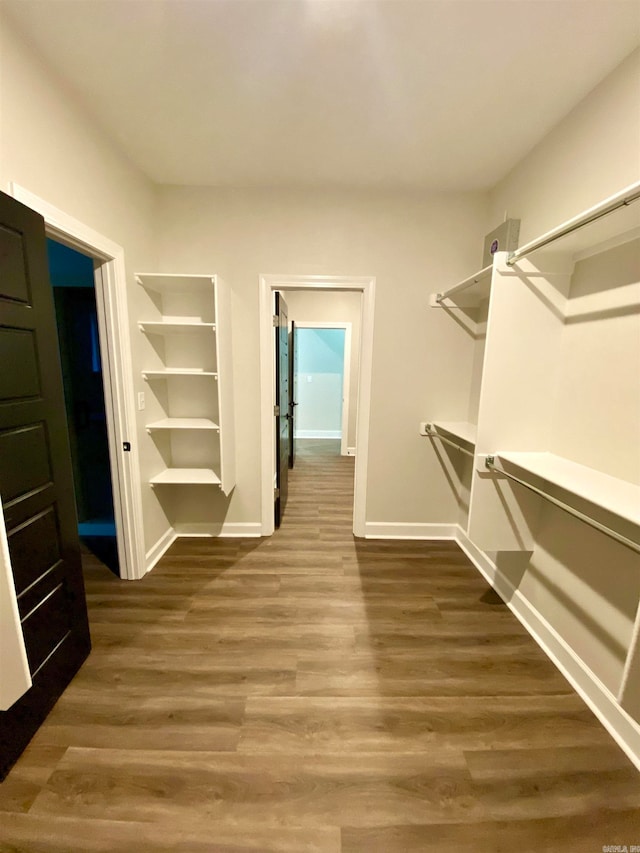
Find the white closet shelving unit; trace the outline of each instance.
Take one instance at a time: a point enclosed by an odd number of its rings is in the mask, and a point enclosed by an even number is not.
[[[139,321],[139,328],[149,341],[148,356],[149,364],[141,373],[149,384],[157,404],[155,417],[145,424],[147,431],[154,437],[164,466],[149,481],[152,486],[217,486],[228,496],[235,485],[235,455],[231,347],[230,299],[226,284],[217,275],[189,275],[137,273],[136,279],[149,295],[150,316]]]
[[[435,419],[427,425],[426,434],[449,455],[450,466],[448,478],[456,492],[459,510],[458,522],[465,531],[468,525],[469,501],[473,469],[469,459],[474,458],[477,434],[477,423],[486,334],[489,298],[494,265],[489,265],[447,289],[431,296],[430,305],[444,310],[463,331],[466,349],[471,338],[472,358],[460,359],[456,353],[456,364],[464,363],[466,367],[460,367],[460,381],[468,384],[469,396],[464,410],[449,413],[467,418],[462,420]]]
[[[434,444],[447,441],[474,455],[467,525],[461,524],[469,543],[500,573],[501,555],[508,567],[520,553],[515,583],[502,576],[520,597],[518,607],[543,616],[552,632],[547,639],[592,700],[592,707],[603,708],[602,719],[616,719],[621,739],[640,757],[640,394],[640,181],[515,250],[494,255],[493,265],[431,298],[431,306],[458,313],[462,305],[480,304],[488,296],[486,339],[474,393],[478,393],[477,417],[464,424],[432,421]],[[607,625],[607,615],[616,613],[617,620]],[[638,723],[626,722],[625,712]]]
[[[511,256],[501,252],[494,260],[476,447],[476,470],[473,482],[468,533],[473,542],[485,551],[532,550],[543,497],[506,476],[507,472],[598,522],[623,537],[637,540],[640,527],[640,406],[637,339],[640,284],[632,270],[640,236],[640,203],[631,203],[640,193],[636,184],[516,250]]]

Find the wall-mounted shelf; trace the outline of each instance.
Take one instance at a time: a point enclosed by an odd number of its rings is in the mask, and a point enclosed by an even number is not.
[[[476,428],[474,424],[463,422],[445,422],[440,421],[427,423],[425,435],[430,438],[437,439],[469,456],[473,456],[475,447],[476,437]]]
[[[203,370],[199,368],[166,368],[158,370],[143,370],[142,375],[144,379],[159,378],[165,378],[175,376],[192,376],[215,377],[219,376],[216,372]]]
[[[611,476],[552,453],[503,452],[495,455],[485,457],[485,467],[497,475],[502,474],[517,482],[625,545],[640,553],[640,486]]]
[[[179,320],[139,321],[139,329],[147,334],[156,334],[160,335],[169,334],[192,333],[199,330],[206,331],[215,331],[216,327],[215,323],[206,323],[186,318]]]
[[[464,446],[471,450],[475,448],[477,432],[477,428],[476,424],[465,422],[434,421],[432,425],[437,431],[460,442]]]
[[[220,426],[211,420],[206,418],[165,418],[160,420],[146,424],[146,429],[150,431],[155,430],[220,430]]]
[[[170,274],[148,273],[135,273],[136,282],[146,289],[160,294],[171,293],[192,293],[198,289],[209,289],[216,284],[216,276],[204,275]]]
[[[153,485],[221,485],[221,481],[217,474],[211,469],[199,468],[169,468],[151,478],[149,482]]]
[[[478,303],[487,298],[489,294],[492,269],[494,265],[489,265],[460,282],[445,290],[431,295],[430,300],[431,307],[445,307],[446,301],[450,300],[462,292],[466,292],[467,297]]]
[[[525,257],[533,257],[542,252],[559,252],[577,259],[582,255],[594,253],[629,239],[634,239],[638,236],[637,230],[640,225],[640,204],[633,204],[640,200],[640,182],[636,182],[611,196],[580,214],[553,228],[525,244],[509,255],[507,265],[512,266]]]

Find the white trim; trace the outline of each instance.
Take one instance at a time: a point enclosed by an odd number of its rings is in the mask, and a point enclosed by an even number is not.
[[[370,419],[375,295],[375,278],[360,276],[327,276],[259,275],[260,304],[260,358],[261,380],[261,439],[262,481],[261,494],[262,535],[268,536],[274,532],[273,483],[275,440],[273,377],[273,354],[272,295],[275,290],[303,290],[354,291],[363,293],[361,342],[360,349],[360,375],[356,435],[356,445],[358,449],[355,466],[353,531],[355,536],[364,537],[365,531],[368,459],[369,423]]]
[[[453,524],[400,523],[394,522],[366,522],[364,536],[368,539],[402,539],[421,540],[456,539],[457,525]]]
[[[120,574],[124,579],[136,579],[142,577],[145,571],[144,538],[141,485],[139,472],[133,375],[129,326],[125,261],[122,247],[15,183],[11,183],[8,190],[14,198],[44,216],[46,235],[88,254],[102,264],[96,271],[96,295],[105,393],[106,415]],[[131,443],[131,452],[122,452],[124,441]]]
[[[341,438],[340,454],[344,456],[349,455],[347,446],[348,436],[351,375],[352,322],[346,321],[342,322],[308,321],[301,321],[295,320],[295,329],[345,329],[343,360],[342,404],[341,431],[335,431],[336,435],[326,436],[333,438]],[[296,432],[295,436],[302,438],[325,437],[321,436],[305,435]]]
[[[504,599],[508,607],[597,717],[605,728],[633,763],[640,771],[640,724],[632,719],[618,703],[615,697],[526,598],[469,539],[466,533],[459,526],[456,538],[459,545],[480,572]]]
[[[145,556],[146,572],[150,572],[175,541],[178,538],[172,527],[168,529],[147,552]]]
[[[353,447],[347,447],[346,455],[349,456],[354,456],[354,458],[356,454],[356,450],[355,446]]]
[[[336,440],[342,438],[342,430],[296,430],[294,432],[294,439],[328,439]]]

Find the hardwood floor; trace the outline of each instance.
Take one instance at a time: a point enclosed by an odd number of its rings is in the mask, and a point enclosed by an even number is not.
[[[356,541],[351,534],[353,459],[336,457],[330,442],[301,446],[282,528],[269,540],[183,540],[176,543],[150,575],[138,583],[121,582],[88,554],[86,572],[93,652],[0,789],[0,850],[58,853],[73,851],[322,851],[328,853],[440,851],[600,851],[603,845],[640,844],[640,776],[597,721],[453,542]]]

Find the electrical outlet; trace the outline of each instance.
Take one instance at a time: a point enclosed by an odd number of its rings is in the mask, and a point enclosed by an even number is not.
[[[145,396],[144,392],[138,392],[138,410],[141,411],[145,409]]]

